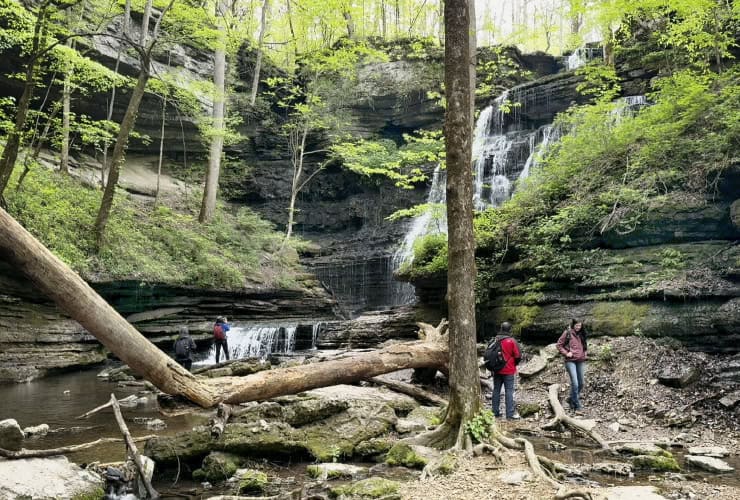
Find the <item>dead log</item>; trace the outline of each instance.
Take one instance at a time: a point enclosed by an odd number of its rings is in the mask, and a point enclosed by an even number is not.
[[[595,426],[595,422],[586,420],[578,419],[568,416],[565,412],[559,400],[558,396],[559,384],[551,384],[548,389],[549,397],[549,401],[555,415],[551,421],[544,425],[542,429],[553,429],[558,427],[563,424],[573,429],[586,435],[595,441],[605,450],[610,450],[609,444],[598,433],[593,430]]]
[[[111,394],[111,404],[114,411],[115,418],[123,435],[130,454],[139,472],[142,481],[150,498],[155,499],[159,498],[159,494],[154,489],[149,479],[146,474],[145,470],[136,446],[129,432],[122,415],[116,398],[114,394]]]
[[[375,377],[368,379],[368,381],[376,384],[385,386],[397,392],[408,395],[422,402],[426,402],[438,406],[446,406],[447,402],[444,398],[415,386],[407,383],[382,377]]]
[[[447,345],[443,342],[424,342],[419,341],[394,344],[382,349],[359,354],[332,361],[269,370],[242,377],[225,377],[207,380],[220,391],[224,402],[232,404],[268,399],[279,396],[298,393],[312,389],[334,385],[351,383],[395,371],[423,367],[445,367],[448,359]]]
[[[8,459],[41,458],[53,456],[64,455],[91,448],[101,444],[110,443],[125,442],[120,438],[101,438],[91,442],[72,445],[50,449],[23,449],[15,451],[0,448],[0,457]],[[153,435],[139,437],[134,439],[134,441],[145,441],[157,436]]]
[[[76,417],[76,419],[81,419],[86,418],[102,410],[111,406],[112,404],[110,400],[109,401],[91,410],[80,416]],[[131,395],[120,400],[119,403],[126,401],[133,401],[138,397],[135,395]]]
[[[216,414],[211,420],[210,424],[211,426],[211,436],[217,439],[223,432],[224,428],[230,417],[232,413],[232,409],[231,405],[220,403],[218,406]]]
[[[168,394],[180,395],[204,407],[214,406],[218,401],[218,394],[214,389],[197,379],[144,337],[104,300],[79,276],[27,231],[4,210],[0,208],[0,257],[9,261],[29,278],[40,290],[100,341],[107,348],[139,374]]]

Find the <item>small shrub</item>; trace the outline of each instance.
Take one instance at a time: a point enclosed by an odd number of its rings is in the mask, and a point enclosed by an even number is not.
[[[490,431],[494,421],[494,417],[493,413],[489,408],[480,412],[470,421],[466,423],[465,429],[475,442],[483,442],[490,437]]]

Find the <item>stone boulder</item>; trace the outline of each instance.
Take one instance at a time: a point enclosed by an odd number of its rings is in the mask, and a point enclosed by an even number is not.
[[[535,355],[528,361],[525,364],[518,368],[518,372],[521,377],[526,378],[530,377],[544,370],[547,366],[547,360],[539,355]]]
[[[440,409],[436,407],[421,406],[415,409],[404,418],[399,418],[395,426],[396,430],[401,434],[424,431],[430,426],[440,422]]]
[[[0,421],[0,448],[11,450],[17,450],[21,449],[24,438],[24,433],[15,419],[8,419]]]
[[[606,492],[606,500],[633,500],[637,499],[644,500],[667,500],[665,497],[657,493],[657,488],[652,486],[623,486],[617,487],[608,488]]]
[[[42,424],[35,426],[30,426],[23,429],[23,434],[27,437],[39,437],[44,436],[48,433],[50,429],[48,424]]]
[[[393,500],[402,498],[399,496],[400,483],[390,480],[378,477],[373,477],[347,485],[340,486],[330,489],[331,496],[341,500],[360,499],[372,499],[381,498],[385,500]]]
[[[706,456],[717,458],[721,458],[725,457],[729,455],[729,451],[725,447],[717,446],[697,446],[695,447],[689,447],[687,450],[689,455],[693,455]]]
[[[719,401],[719,403],[726,408],[730,409],[736,406],[740,400],[740,391],[736,391],[723,397]]]
[[[368,468],[349,464],[335,463],[319,463],[321,464],[309,465],[307,468],[307,472],[309,476],[320,480],[337,479],[347,479],[345,478],[355,479],[362,475],[367,474]]]
[[[412,398],[380,388],[345,386],[335,386],[306,392],[299,395],[282,397],[270,402],[256,403],[248,407],[248,411],[227,424],[221,437],[215,440],[211,437],[209,428],[201,427],[173,436],[151,438],[145,446],[146,454],[163,464],[175,464],[178,459],[191,462],[200,458],[212,451],[220,451],[241,455],[261,457],[275,455],[309,455],[318,460],[328,462],[359,453],[356,449],[361,444],[389,433],[397,421],[396,411],[408,412],[419,406]]]
[[[688,465],[696,467],[709,472],[718,473],[734,472],[734,468],[721,459],[707,456],[700,456],[688,455],[685,457]]]
[[[53,500],[63,498],[102,498],[104,494],[104,481],[101,477],[70,462],[63,456],[46,458],[35,458],[11,460],[0,459],[0,498],[27,498],[37,500]]]
[[[679,365],[675,366],[668,366],[663,368],[658,375],[658,380],[666,386],[680,388],[685,387],[698,379],[701,373],[699,367],[691,365]]]

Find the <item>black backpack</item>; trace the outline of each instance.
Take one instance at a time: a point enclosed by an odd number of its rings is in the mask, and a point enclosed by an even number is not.
[[[484,366],[492,373],[502,370],[506,366],[507,362],[502,351],[502,341],[509,336],[501,337],[497,336],[489,343],[484,353]]]
[[[189,358],[190,354],[190,338],[186,337],[178,339],[175,344],[175,354],[177,358],[181,359],[185,359]]]

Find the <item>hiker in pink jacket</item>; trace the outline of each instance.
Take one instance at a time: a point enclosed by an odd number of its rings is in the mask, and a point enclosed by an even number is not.
[[[579,399],[579,395],[584,387],[584,377],[587,355],[587,336],[585,328],[581,320],[572,319],[569,326],[562,334],[557,342],[557,347],[560,353],[564,356],[566,369],[570,379],[570,395],[567,400],[571,410],[576,411],[581,410],[581,404]]]

